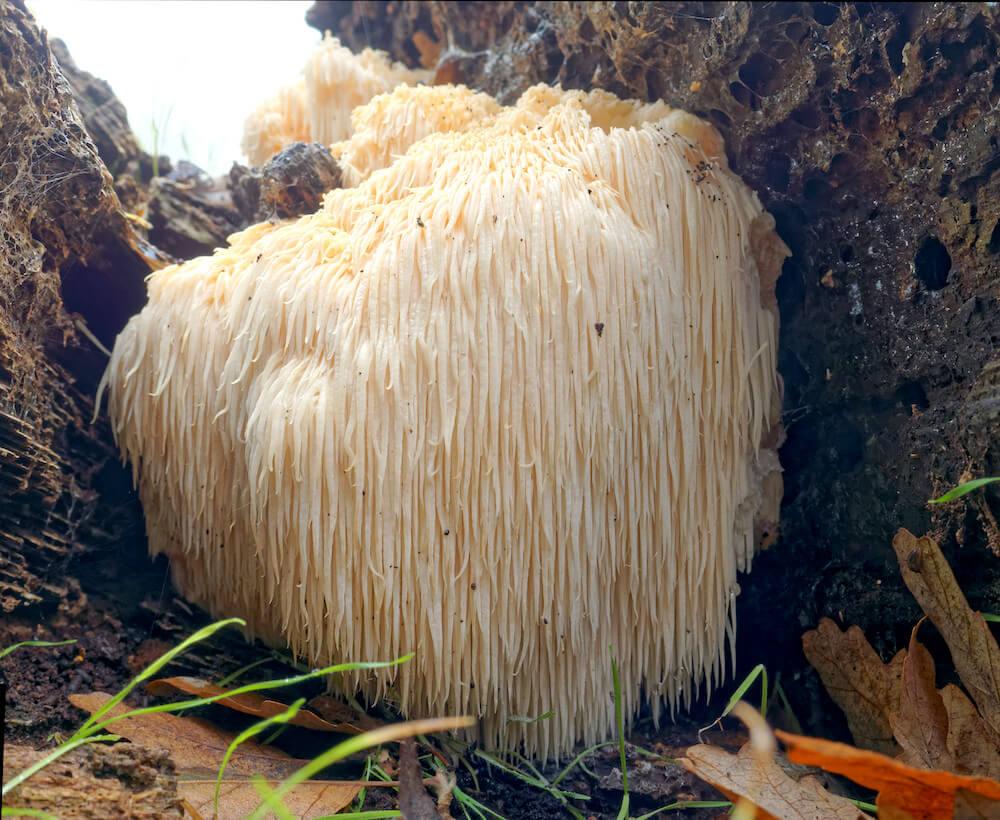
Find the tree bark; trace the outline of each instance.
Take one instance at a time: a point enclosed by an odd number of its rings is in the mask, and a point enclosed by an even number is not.
[[[124,217],[110,177],[84,127],[68,85],[54,61],[46,41],[20,0],[0,1],[0,214],[0,611],[9,612],[23,605],[58,599],[64,594],[63,574],[69,558],[100,537],[91,527],[97,499],[92,479],[114,452],[106,429],[90,423],[93,407],[89,394],[104,363],[96,348],[79,329],[86,326],[107,345],[127,318],[145,301],[143,278],[158,262]]]
[[[176,786],[176,773],[168,755],[129,743],[120,743],[112,746],[94,745],[73,751],[48,766],[10,793],[4,800],[5,807],[42,811],[62,819],[105,820],[112,818],[179,818],[184,815]],[[3,776],[5,782],[43,757],[47,753],[22,746],[11,746],[6,749]]]

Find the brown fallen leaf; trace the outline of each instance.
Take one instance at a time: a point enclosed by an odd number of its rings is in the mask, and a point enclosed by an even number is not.
[[[900,759],[907,764],[929,769],[955,770],[955,762],[948,745],[949,718],[943,699],[936,686],[934,661],[928,650],[917,641],[918,624],[912,631],[909,646],[904,662],[898,710],[889,715],[893,732],[904,752]]]
[[[735,803],[742,797],[751,802],[770,817],[785,819],[841,818],[845,820],[856,820],[867,816],[849,801],[826,790],[816,777],[805,776],[798,780],[793,779],[778,764],[762,765],[748,743],[735,756],[717,747],[700,744],[688,749],[685,757],[679,760],[686,769],[701,779],[713,785]]]
[[[950,772],[916,768],[878,753],[854,748],[845,744],[790,734],[779,730],[775,734],[785,744],[789,760],[799,764],[819,767],[827,771],[845,776],[857,783],[878,792],[877,804],[880,817],[907,818],[914,820],[935,820],[954,817],[957,793],[962,790],[974,796],[979,806],[992,804],[990,817],[1000,816],[1000,782],[988,778],[959,775]]]
[[[782,767],[777,757],[774,734],[761,714],[744,702],[739,702],[733,711],[748,728],[751,739],[734,755],[716,746],[701,744],[689,748],[679,762],[691,773],[713,785],[736,804],[750,804],[756,808],[756,817],[786,820],[814,820],[818,818],[853,820],[868,817],[849,801],[827,791],[816,777],[807,775],[797,779],[790,776]]]
[[[181,717],[165,713],[152,713],[120,720],[110,725],[108,730],[138,744],[155,749],[166,749],[181,772],[198,773],[212,775],[216,773],[227,748],[235,736],[199,718]],[[249,741],[240,745],[229,761],[227,769],[228,774],[248,777],[258,775],[270,778],[283,779],[309,761],[295,759],[277,749]],[[72,705],[93,714],[112,697],[104,692],[69,695]],[[118,716],[129,711],[128,707],[119,704],[112,709],[110,716]]]
[[[993,741],[990,730],[983,722],[975,707],[963,691],[953,684],[947,684],[940,692],[948,717],[948,728],[947,747],[955,762],[954,772],[961,774],[989,777],[1000,781],[1000,745]]]
[[[993,739],[1000,738],[1000,649],[983,617],[971,609],[938,545],[929,537],[918,538],[902,528],[894,538],[893,545],[904,582],[947,643],[956,669],[985,723],[992,730]]]
[[[976,794],[960,790],[956,794],[954,803],[953,816],[954,820],[976,820],[981,817],[985,820],[996,820],[998,813],[998,807],[997,802]]]
[[[304,819],[321,817],[335,814],[350,804],[360,791],[362,785],[333,781],[308,781],[298,786],[282,800],[293,816]],[[223,781],[220,796],[218,820],[241,820],[251,814],[261,804],[261,795],[250,780],[227,780]],[[178,783],[178,793],[203,818],[213,818],[215,780],[188,780],[180,779]],[[278,786],[278,781],[269,781],[268,785],[273,789]]]
[[[379,720],[357,710],[330,695],[320,695],[311,699],[307,704],[308,708],[315,712],[326,721],[337,724],[345,724],[361,731],[368,731],[384,725],[384,721]]]
[[[166,696],[178,691],[201,698],[218,696],[226,693],[227,689],[200,678],[180,676],[155,680],[147,684],[146,688],[149,693],[156,696]],[[260,718],[274,717],[287,711],[288,705],[265,698],[255,693],[242,693],[216,701],[219,705]],[[333,723],[306,709],[302,709],[287,723],[318,731],[358,734],[365,731],[352,723],[344,722]]]
[[[858,627],[854,626],[842,632],[830,618],[823,618],[816,629],[805,633],[802,640],[806,657],[819,674],[828,692],[844,713],[854,741],[859,746],[892,755],[899,753],[899,746],[894,738],[890,718],[898,707],[905,650],[898,653],[889,664],[884,664]]]

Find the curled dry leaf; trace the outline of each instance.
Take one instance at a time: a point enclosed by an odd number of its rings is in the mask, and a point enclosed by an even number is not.
[[[109,730],[139,745],[168,751],[181,776],[177,783],[180,797],[203,818],[213,818],[215,778],[225,752],[235,736],[201,719],[162,713],[150,713],[120,720],[110,726]],[[248,816],[261,802],[259,792],[248,778],[262,775],[273,786],[309,762],[290,756],[278,749],[249,740],[241,744],[230,759],[226,771],[227,776],[220,791],[219,820],[235,820]],[[328,816],[340,811],[354,799],[362,786],[362,782],[314,781],[298,784],[283,800],[294,816],[304,818]],[[71,696],[70,700],[75,706],[92,714],[102,707],[110,697],[105,692]],[[129,709],[120,703],[111,712],[111,716],[123,715]]]
[[[955,761],[949,750],[948,741],[949,716],[941,695],[936,688],[934,660],[928,651],[916,639],[919,624],[912,631],[908,650],[903,665],[902,683],[898,709],[889,715],[894,735],[904,750],[901,760],[915,766],[931,769],[955,770]]]
[[[858,627],[854,626],[842,632],[830,618],[822,618],[817,629],[803,634],[803,647],[806,657],[819,674],[830,695],[845,714],[853,739],[860,746],[887,754],[897,754],[900,748],[894,738],[890,717],[898,708],[905,650],[898,653],[889,664],[884,664]]]
[[[1000,651],[982,616],[971,610],[937,544],[931,538],[918,538],[901,529],[893,542],[904,580],[948,644],[957,670],[975,703],[957,686],[950,684],[939,691],[936,686],[934,662],[928,651],[917,641],[915,628],[908,649],[900,652],[889,664],[883,664],[859,628],[853,627],[842,633],[832,621],[824,618],[817,629],[803,635],[804,650],[832,696],[845,713],[856,745],[895,757],[902,751],[901,762],[914,766],[1000,780],[1000,735],[995,728],[1000,719]]]
[[[827,791],[816,777],[806,775],[798,780],[793,779],[774,761],[765,766],[747,743],[735,756],[717,747],[700,744],[690,748],[680,762],[693,774],[714,786],[736,803],[741,798],[748,800],[765,813],[761,816],[793,820],[813,820],[818,817],[854,820],[867,816],[847,800]]]
[[[995,743],[991,732],[982,720],[975,707],[963,691],[953,684],[947,684],[940,692],[948,717],[948,728],[947,747],[955,762],[955,773],[988,777],[1000,781],[1000,744]]]
[[[937,628],[948,645],[956,670],[994,738],[1000,738],[1000,649],[983,617],[971,609],[938,545],[929,537],[918,538],[905,529],[900,529],[893,542],[903,580],[924,611]]]
[[[714,786],[735,803],[748,802],[758,809],[757,818],[779,818],[783,820],[814,820],[819,817],[834,820],[856,820],[867,816],[849,801],[826,790],[817,777],[807,775],[797,779],[790,776],[780,764],[775,752],[774,736],[763,717],[746,703],[740,703],[734,712],[749,727],[751,739],[734,755],[718,747],[702,744],[690,747],[680,762],[690,772]]]
[[[960,791],[965,793],[964,801],[974,800],[978,810],[988,806],[991,813],[982,816],[1000,817],[1000,782],[988,778],[964,776],[944,771],[916,768],[878,753],[854,748],[845,744],[776,731],[777,736],[786,746],[788,758],[795,763],[819,767],[827,771],[845,776],[857,783],[878,792],[877,805],[881,816],[919,820],[932,820],[955,817],[956,797]]]
[[[331,781],[309,781],[299,785],[282,801],[295,818],[317,818],[335,814],[347,806],[355,799],[361,788],[360,784]],[[217,820],[241,820],[251,815],[261,802],[261,795],[250,780],[225,780],[222,785]],[[178,791],[182,799],[203,818],[213,818],[215,780],[179,780]],[[267,783],[273,790],[278,785],[278,781],[271,781]]]
[[[178,691],[198,697],[213,697],[227,693],[225,688],[200,678],[182,676],[154,680],[145,686],[150,694],[158,696],[170,695]],[[218,705],[246,714],[261,718],[274,717],[287,711],[288,705],[268,699],[254,693],[242,693],[217,701]],[[344,721],[330,722],[314,712],[302,708],[288,723],[317,731],[358,734],[371,726],[359,728],[356,714],[354,723]]]
[[[108,730],[133,742],[150,748],[167,749],[180,772],[197,773],[214,776],[230,743],[235,736],[199,718],[181,717],[165,713],[151,713],[122,719],[110,725]],[[228,774],[249,777],[257,775],[272,778],[283,779],[309,761],[295,759],[278,749],[247,741],[238,748],[230,760],[227,769]],[[68,697],[73,705],[92,714],[102,707],[112,696],[99,692],[84,695],[76,694]],[[112,709],[110,716],[122,715],[130,709],[119,703]]]

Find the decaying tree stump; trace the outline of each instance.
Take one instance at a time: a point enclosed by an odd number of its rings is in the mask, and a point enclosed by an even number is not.
[[[57,816],[63,820],[107,820],[111,818],[181,818],[184,814],[177,792],[174,766],[166,752],[150,750],[130,743],[121,743],[111,746],[96,744],[73,751],[48,766],[5,797],[4,807],[34,810]],[[46,753],[22,746],[10,746],[6,749],[3,774],[4,782],[40,759]]]
[[[259,168],[249,168],[235,163],[230,171],[228,181],[234,202],[247,224],[277,219],[283,219],[314,212],[319,208],[325,193],[341,186],[341,173],[338,165],[331,155],[328,148],[317,143],[293,143],[285,148]]]
[[[144,300],[143,278],[157,262],[123,215],[109,175],[85,129],[66,82],[54,62],[46,41],[19,0],[0,3],[0,356],[0,611],[8,612],[24,604],[62,596],[62,570],[70,556],[84,544],[96,499],[91,483],[94,473],[113,453],[107,431],[91,425],[92,403],[78,385],[78,379],[90,382],[103,364],[79,329],[85,322],[106,344]]]

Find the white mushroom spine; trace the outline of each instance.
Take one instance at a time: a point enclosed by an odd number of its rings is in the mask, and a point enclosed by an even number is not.
[[[151,276],[148,305],[121,333],[106,375],[109,411],[124,454],[132,464],[146,513],[151,552],[169,554],[177,586],[213,613],[243,616],[256,633],[316,663],[391,659],[412,651],[417,657],[397,670],[356,676],[345,684],[375,698],[389,695],[407,715],[475,714],[482,743],[551,758],[608,736],[613,724],[609,646],[620,664],[627,715],[649,700],[655,717],[721,682],[733,637],[737,570],[750,567],[754,514],[775,507],[776,458],[764,444],[777,421],[776,316],[763,302],[751,234],[774,238],[757,198],[725,165],[714,130],[684,112],[617,101],[612,96],[535,88],[520,103],[459,132],[431,134],[353,188],[330,192],[321,211],[285,224],[256,226],[232,237],[230,247]],[[511,721],[554,711],[548,721]]]
[[[431,80],[431,72],[419,69],[410,69],[398,62],[393,62],[385,52],[368,49],[355,55],[327,32],[322,41],[308,57],[301,77],[259,106],[245,121],[242,148],[251,165],[260,165],[290,143],[298,141],[313,141],[328,145],[345,139],[351,135],[351,113],[356,108],[404,83],[414,84]]]

